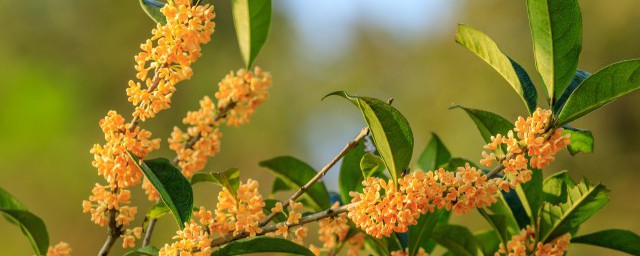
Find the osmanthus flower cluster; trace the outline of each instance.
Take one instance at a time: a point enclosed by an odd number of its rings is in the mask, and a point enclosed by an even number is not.
[[[71,251],[72,251],[68,243],[62,242],[48,248],[46,255],[47,256],[67,256],[71,255]]]
[[[259,182],[250,179],[245,183],[240,183],[235,194],[227,188],[223,188],[218,195],[218,201],[216,209],[213,213],[202,207],[198,211],[194,212],[194,216],[199,219],[197,223],[193,218],[190,223],[185,223],[185,228],[178,231],[176,236],[172,238],[178,241],[171,244],[167,244],[160,250],[159,255],[181,255],[189,253],[185,255],[208,255],[212,252],[211,241],[216,237],[222,237],[229,234],[236,235],[241,232],[246,232],[250,236],[254,236],[262,231],[259,226],[260,222],[266,218],[263,212],[264,203],[262,195],[258,192]]]
[[[134,116],[144,121],[148,118],[153,117],[160,111],[170,107],[171,97],[175,90],[175,85],[180,82],[191,77],[193,72],[190,66],[201,56],[201,45],[209,42],[215,27],[213,20],[215,18],[214,7],[210,4],[191,6],[191,0],[173,0],[164,5],[161,11],[166,18],[166,24],[157,24],[156,28],[152,30],[152,37],[140,46],[142,51],[134,57],[136,62],[135,68],[137,72],[136,77],[139,81],[130,80],[127,92],[130,101],[135,107]],[[149,76],[149,71],[153,71],[153,76]]]
[[[170,148],[176,152],[178,157],[178,165],[181,169],[184,176],[189,177],[204,168],[208,159],[220,151],[220,140],[221,134],[218,128],[222,122],[228,125],[237,126],[248,122],[256,107],[260,105],[268,96],[267,90],[272,84],[271,75],[257,67],[252,72],[241,69],[236,72],[232,72],[219,82],[219,91],[214,94],[218,102],[217,108],[211,97],[205,96],[200,102],[200,110],[189,112],[182,122],[189,126],[186,132],[175,126],[169,140]]]
[[[409,255],[408,248],[404,250],[406,251],[394,251],[389,254],[392,256],[407,256]],[[414,255],[419,256],[429,256],[429,254],[425,252],[426,251],[422,248],[419,248],[418,252]]]
[[[291,225],[297,225],[302,215],[303,204],[298,202],[290,201],[289,204],[291,208],[289,212],[284,212],[283,204],[279,202],[271,209],[272,212],[277,213],[282,213],[287,217],[287,221],[284,223],[280,223],[276,225],[276,231],[264,234],[267,236],[281,236],[284,238],[288,238],[290,232],[289,227]],[[301,244],[303,243],[303,240],[307,235],[308,228],[304,227],[298,227],[293,230],[293,236],[291,236],[296,243]]]
[[[497,163],[503,164],[505,176],[512,178],[509,182],[501,183],[501,188],[506,191],[512,188],[531,179],[532,171],[528,169],[528,166],[538,169],[544,168],[555,159],[555,154],[570,143],[570,134],[563,135],[563,128],[551,130],[552,114],[551,110],[543,110],[539,108],[528,118],[519,117],[515,124],[515,128],[504,135],[499,134],[491,137],[491,142],[484,147],[486,151],[482,152],[483,159],[479,161],[483,166],[490,167]],[[502,150],[503,144],[506,149],[506,154]]]
[[[521,230],[519,234],[512,236],[511,240],[507,242],[506,248],[502,243],[499,250],[494,256],[501,256],[505,255],[510,256],[526,256],[530,255],[541,256],[551,256],[564,255],[564,253],[568,251],[568,246],[571,239],[571,234],[565,234],[558,237],[549,243],[536,242],[535,229],[528,225],[526,228]]]
[[[138,127],[138,120],[145,120],[154,116],[161,110],[169,108],[171,95],[175,92],[175,85],[182,80],[189,79],[192,74],[190,65],[201,56],[200,45],[209,42],[215,26],[212,20],[215,16],[212,5],[201,5],[193,6],[190,0],[174,0],[166,3],[161,9],[167,21],[164,25],[159,24],[152,32],[153,36],[140,46],[142,50],[135,58],[138,83],[131,80],[126,91],[130,101],[135,107],[133,114],[134,120],[128,125],[123,117],[114,111],[110,111],[105,118],[100,121],[100,126],[105,136],[105,144],[97,144],[89,151],[95,156],[92,164],[107,181],[107,185],[96,184],[88,200],[83,201],[83,211],[91,213],[92,221],[101,226],[110,225],[109,220],[114,218],[116,227],[121,228],[129,224],[134,218],[138,208],[128,206],[131,194],[127,188],[140,184],[143,174],[130,158],[127,151],[142,159],[150,152],[159,147],[159,139],[150,139],[152,133]],[[121,232],[124,247],[133,247],[135,238],[140,238],[141,229],[132,229]],[[149,76],[149,71],[153,71],[153,76]]]
[[[531,171],[527,167],[528,163],[535,168],[543,168],[554,160],[554,154],[569,144],[570,137],[562,135],[562,129],[551,130],[551,111],[538,108],[529,118],[518,118],[514,129],[505,136],[498,134],[492,138],[492,142],[484,147],[493,153],[483,152],[484,159],[480,162],[486,166],[491,166],[498,159],[504,167],[505,177],[490,178],[482,170],[471,167],[469,163],[454,172],[441,168],[435,171],[426,172],[419,170],[409,173],[395,182],[380,178],[370,177],[363,181],[364,188],[362,193],[352,192],[353,202],[360,202],[349,209],[348,216],[356,225],[370,235],[379,238],[390,235],[394,232],[406,232],[411,225],[415,225],[420,215],[442,208],[452,210],[456,214],[465,214],[472,209],[488,206],[496,202],[500,190],[508,191],[518,185],[531,179]],[[500,153],[502,144],[506,144],[507,155],[495,155]]]
[[[342,213],[335,216],[319,220],[318,237],[322,243],[322,247],[318,247],[312,244],[309,247],[312,252],[316,255],[320,255],[321,251],[325,251],[330,252],[338,248],[341,243],[345,243],[351,246],[347,251],[347,255],[353,256],[357,256],[359,251],[364,247],[365,237],[363,233],[358,233],[347,239],[347,237],[350,227],[348,223],[347,213]],[[331,209],[339,208],[339,202],[335,202]]]

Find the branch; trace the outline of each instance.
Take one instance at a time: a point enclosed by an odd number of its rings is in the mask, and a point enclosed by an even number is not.
[[[310,180],[295,193],[286,201],[283,204],[283,208],[287,208],[291,201],[295,201],[297,199],[309,189],[313,185],[323,177],[328,171],[330,169],[350,150],[358,145],[359,141],[363,139],[369,132],[369,128],[367,126],[361,130],[361,132],[351,141],[326,165]],[[260,227],[264,226],[272,220],[278,213],[272,212],[266,219],[261,222]]]
[[[122,233],[122,229],[121,231],[122,226],[118,226],[116,222],[116,216],[117,212],[114,208],[109,211],[109,218],[108,235],[106,240],[103,246],[100,251],[99,250],[98,256],[105,256],[109,254],[110,250]]]

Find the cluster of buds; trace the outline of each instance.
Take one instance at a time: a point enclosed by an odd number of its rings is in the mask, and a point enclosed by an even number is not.
[[[192,76],[191,64],[201,56],[201,45],[209,42],[215,26],[213,21],[215,17],[214,8],[210,4],[192,6],[191,0],[174,0],[168,2],[160,9],[166,18],[166,24],[157,24],[156,28],[152,30],[152,37],[140,46],[142,50],[135,58],[138,83],[131,80],[127,89],[127,94],[131,103],[136,107],[133,116],[143,120],[153,117],[159,112],[170,107],[171,97],[175,90],[175,85],[181,81],[188,79]],[[149,70],[153,70],[153,77],[149,77]]]
[[[301,219],[302,215],[303,204],[298,202],[289,201],[291,208],[288,213],[284,211],[283,204],[279,202],[270,210],[274,213],[280,213],[284,214],[287,218],[286,223],[280,223],[276,225],[276,230],[277,231],[265,234],[268,236],[274,236],[278,235],[284,237],[282,238],[287,238],[289,234],[289,226],[299,224],[299,220]],[[293,230],[294,236],[292,236],[294,241],[302,245],[303,240],[307,235],[307,231],[308,231],[306,227],[299,227]]]
[[[68,243],[62,242],[48,248],[48,250],[46,254],[46,256],[68,256],[70,255],[72,250],[71,249]]]
[[[221,123],[236,126],[247,123],[255,108],[263,102],[268,96],[267,90],[271,85],[271,75],[256,67],[254,71],[247,71],[243,69],[229,74],[219,83],[219,91],[214,94],[218,102],[217,108],[211,97],[205,96],[200,102],[200,110],[189,112],[183,120],[184,124],[188,125],[186,132],[176,127],[174,129],[169,140],[170,148],[178,154],[178,164],[185,176],[190,177],[205,167],[208,159],[218,153],[220,149],[220,140],[221,134],[218,128]]]
[[[526,256],[530,255],[541,256],[563,256],[568,250],[568,246],[571,239],[571,234],[565,234],[560,236],[549,243],[536,242],[535,230],[530,226],[525,227],[527,228],[521,230],[519,234],[512,236],[511,240],[507,242],[506,248],[502,243],[499,250],[494,256],[501,256],[505,255],[512,256]]]
[[[570,134],[563,135],[563,128],[552,129],[552,111],[538,108],[531,117],[525,118],[519,117],[515,124],[515,128],[504,135],[499,134],[491,137],[491,142],[483,147],[486,151],[482,152],[483,159],[479,161],[483,166],[490,167],[498,163],[502,164],[504,167],[505,178],[511,179],[507,182],[501,183],[501,189],[508,191],[518,185],[526,182],[531,179],[532,171],[527,167],[530,166],[536,169],[540,169],[545,167],[555,159],[555,154],[570,143]],[[507,152],[503,152],[503,145]]]
[[[421,214],[425,214],[441,208],[452,210],[457,214],[464,214],[473,209],[490,205],[496,202],[498,187],[494,179],[489,180],[480,170],[467,164],[463,167],[459,167],[457,172],[447,171],[441,168],[437,171],[425,172],[418,170],[410,173],[398,180],[398,184],[380,178],[370,177],[363,182],[364,188],[362,193],[352,192],[353,202],[361,202],[355,206],[349,209],[348,216],[356,225],[370,235],[379,238],[390,235],[394,232],[404,233],[408,231],[408,227],[416,224]]]

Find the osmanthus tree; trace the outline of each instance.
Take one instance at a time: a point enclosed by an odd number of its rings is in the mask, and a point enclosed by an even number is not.
[[[527,0],[537,71],[544,85],[548,111],[539,107],[537,91],[527,72],[514,60],[509,57],[485,34],[466,25],[459,25],[456,41],[492,66],[512,86],[524,103],[525,114],[513,122],[491,112],[459,106],[452,107],[465,111],[476,125],[486,143],[478,163],[452,155],[438,136],[434,135],[411,169],[414,141],[409,122],[390,102],[339,91],[326,95],[346,99],[362,113],[366,125],[329,163],[317,171],[303,161],[290,156],[279,156],[259,163],[275,175],[271,193],[292,193],[286,201],[267,199],[258,192],[259,183],[251,179],[241,180],[239,170],[231,168],[221,172],[202,172],[208,159],[220,150],[220,137],[223,126],[237,126],[247,123],[254,110],[268,97],[271,75],[252,65],[267,37],[270,25],[271,2],[267,0],[233,0],[233,18],[245,67],[229,74],[220,81],[213,98],[205,95],[200,101],[200,109],[188,113],[182,121],[186,128],[175,128],[168,140],[170,148],[177,154],[172,158],[145,159],[146,155],[159,147],[159,140],[141,126],[163,110],[168,109],[177,84],[193,75],[190,65],[202,56],[200,50],[214,31],[214,6],[195,0],[171,0],[164,2],[141,0],[142,8],[158,24],[135,58],[136,78],[130,81],[126,92],[134,109],[129,122],[113,110],[99,123],[105,135],[105,142],[92,147],[93,163],[104,180],[96,185],[82,208],[91,215],[91,221],[108,229],[106,240],[98,255],[107,255],[120,238],[124,248],[134,248],[125,255],[234,255],[276,252],[303,255],[371,254],[382,255],[428,255],[438,245],[448,250],[447,255],[565,255],[570,243],[596,245],[640,256],[640,237],[629,231],[609,228],[592,234],[580,234],[578,227],[608,203],[608,191],[603,185],[585,180],[575,182],[564,170],[543,178],[541,170],[555,159],[554,155],[565,148],[573,155],[593,151],[593,137],[590,131],[569,126],[571,122],[640,87],[640,60],[628,60],[612,64],[593,74],[577,69],[581,45],[581,15],[577,0]],[[0,210],[7,220],[20,227],[38,255],[70,255],[71,249],[65,242],[51,246],[45,224],[9,193],[0,189]],[[192,185],[210,182],[221,187],[214,211],[194,206]],[[449,223],[450,213],[462,215],[476,210],[490,225],[491,229],[474,232],[463,226]],[[130,189],[140,185],[154,206],[146,213],[144,223],[139,226],[132,222],[137,214],[137,207],[130,204]],[[155,224],[163,216],[172,216],[178,228],[173,241],[151,242]],[[328,191],[321,178],[341,160],[338,192]],[[313,222],[319,223],[318,237],[322,244],[310,244],[304,240],[308,232],[306,224]]]

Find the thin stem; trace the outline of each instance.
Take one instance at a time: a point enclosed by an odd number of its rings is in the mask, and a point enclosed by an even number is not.
[[[290,197],[288,200],[283,203],[283,208],[287,208],[291,201],[295,201],[309,189],[313,185],[317,182],[350,150],[356,147],[360,141],[369,133],[369,129],[370,128],[366,127],[361,130],[361,132],[351,141],[328,163],[310,180]],[[261,222],[259,226],[264,226],[272,220],[277,214],[276,212],[272,212],[266,219]]]
[[[154,230],[155,225],[158,219],[156,218],[151,218],[149,221],[147,228],[146,232],[145,230],[145,235],[143,240],[142,247],[145,247],[149,245],[151,240],[152,234]]]
[[[116,219],[117,212],[114,208],[109,211],[109,218],[108,235],[106,240],[103,246],[100,251],[99,250],[98,256],[105,256],[109,254],[110,250],[122,233],[122,229],[121,231],[122,226],[118,226],[115,217]]]

